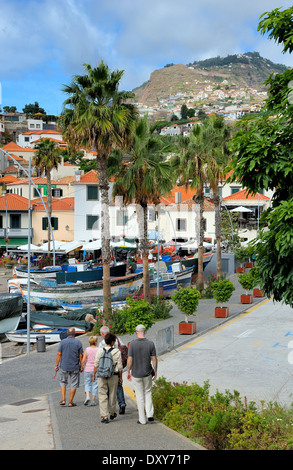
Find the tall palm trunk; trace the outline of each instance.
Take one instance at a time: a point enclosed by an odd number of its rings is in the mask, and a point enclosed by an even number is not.
[[[199,206],[200,217],[199,226],[199,234],[198,255],[198,277],[197,281],[198,285],[198,289],[201,291],[204,287],[203,274],[203,252],[204,230],[204,222],[203,213],[204,195],[202,189],[199,192],[198,200]]]
[[[217,278],[221,278],[223,274],[222,268],[221,249],[221,213],[220,206],[219,189],[217,184],[214,189],[214,194],[215,216],[215,231],[217,247]]]
[[[110,228],[109,205],[109,184],[107,176],[107,159],[100,156],[97,159],[98,174],[99,180],[99,185],[101,192],[101,247],[102,254],[103,274],[103,314],[106,324],[111,318],[111,295],[110,272]]]
[[[51,228],[52,212],[52,195],[51,180],[51,176],[50,171],[47,170],[47,190],[48,210],[48,214],[49,218],[48,225],[48,253],[50,257],[50,247],[51,235],[51,231],[50,226]]]
[[[150,281],[149,273],[148,256],[149,252],[148,239],[148,224],[147,220],[148,214],[148,208],[147,203],[142,203],[143,221],[143,229],[141,245],[142,250],[143,270],[143,293],[145,301],[149,301],[150,295],[149,285]]]

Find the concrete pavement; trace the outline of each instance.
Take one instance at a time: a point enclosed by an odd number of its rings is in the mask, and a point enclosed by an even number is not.
[[[77,408],[59,407],[60,395],[58,380],[53,380],[55,359],[58,345],[47,346],[44,353],[33,352],[3,361],[1,365],[0,422],[0,449],[71,450],[136,451],[140,450],[181,451],[192,452],[201,448],[156,421],[145,426],[137,425],[137,412],[131,382],[127,381],[124,373],[124,383],[127,406],[125,415],[119,416],[108,425],[100,424],[99,407],[84,407],[84,391],[82,382],[76,394]],[[237,287],[229,303],[230,315],[228,319],[214,319],[215,300],[201,299],[195,320],[197,324],[197,333],[191,337],[178,335],[178,323],[184,317],[175,307],[172,311],[172,318],[156,323],[147,333],[148,338],[156,341],[158,331],[170,326],[174,325],[174,350],[159,356],[159,376],[164,377],[171,381],[178,381],[200,382],[207,379],[211,380],[213,387],[224,387],[231,390],[231,377],[235,376],[235,370],[241,370],[235,351],[229,350],[226,343],[218,345],[217,340],[237,323],[242,325],[246,318],[252,318],[254,312],[260,312],[270,303],[264,299],[255,299],[252,305],[240,305],[240,295],[242,291],[235,274],[231,278]],[[225,369],[221,363],[219,354],[222,350],[226,356]],[[80,338],[85,348],[88,344],[88,335],[84,335]],[[229,346],[237,343],[232,332],[229,337]],[[125,344],[136,336],[121,336]],[[230,377],[224,377],[223,369],[232,371]],[[253,369],[254,356],[249,357]],[[243,361],[247,363],[246,357],[241,356]],[[253,329],[245,326],[246,330]]]

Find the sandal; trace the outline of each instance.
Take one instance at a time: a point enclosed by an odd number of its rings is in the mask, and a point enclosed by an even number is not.
[[[68,405],[68,407],[75,407],[76,405],[77,404],[73,402],[69,402]]]
[[[61,400],[59,403],[59,405],[64,406],[66,404],[65,400]]]

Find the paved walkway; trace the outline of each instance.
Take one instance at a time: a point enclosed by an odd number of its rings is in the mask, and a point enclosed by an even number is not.
[[[184,452],[191,455],[194,450],[204,450],[200,447],[156,421],[143,426],[137,424],[137,411],[131,382],[128,382],[124,373],[124,386],[127,405],[125,415],[119,416],[107,425],[100,423],[99,407],[87,407],[83,405],[84,399],[83,380],[76,394],[77,408],[59,407],[60,395],[58,379],[53,380],[55,360],[58,345],[46,345],[46,352],[40,353],[35,351],[10,359],[4,360],[0,366],[1,374],[0,415],[0,449],[15,450],[28,449],[39,450],[77,450],[124,451],[173,451]],[[178,323],[185,317],[174,307],[170,319],[158,322],[147,332],[147,337],[156,342],[158,331],[170,326],[174,326],[174,345],[173,354],[183,346],[234,317],[264,301],[264,298],[254,299],[253,304],[247,305],[240,304],[240,295],[243,289],[239,286],[236,273],[230,279],[234,282],[236,289],[228,304],[230,311],[229,319],[215,319],[214,314],[215,300],[201,299],[196,316],[197,332],[192,337],[178,334]],[[80,338],[85,348],[88,344],[88,335],[84,335]],[[135,337],[126,335],[120,338],[126,343]],[[158,376],[164,375],[160,371],[161,360],[159,355]]]

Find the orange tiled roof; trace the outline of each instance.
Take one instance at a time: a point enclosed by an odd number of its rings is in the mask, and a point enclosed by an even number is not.
[[[30,148],[24,148],[13,142],[11,142],[2,147],[3,150],[7,152],[35,152],[35,150]]]
[[[6,211],[6,202],[7,204],[7,210],[10,211],[28,211],[28,199],[24,197],[15,194],[9,193],[8,193],[4,196],[0,196],[0,211]]]
[[[80,176],[80,181],[76,181],[76,183],[83,183],[81,184],[88,183],[97,183],[99,182],[98,177],[98,172],[95,170],[91,170],[85,174]]]
[[[52,211],[74,211],[74,198],[67,198],[61,199],[57,198],[53,198],[52,201]],[[34,200],[34,209],[36,211],[45,211],[44,205],[43,204],[38,202],[40,200]],[[44,200],[45,205],[47,201]]]
[[[10,183],[15,182],[19,180],[20,179],[12,175],[5,175],[4,177],[0,178],[0,184],[5,183]]]
[[[15,166],[13,165],[11,165],[7,167],[3,170],[2,169],[2,173],[7,173],[11,172],[13,173],[18,172],[18,168]]]
[[[169,194],[161,197],[161,198],[166,205],[175,203],[175,193],[181,193],[181,202],[183,202],[190,199],[196,194],[196,190],[191,188],[190,187],[186,188],[183,186],[175,186],[170,192]]]
[[[257,201],[259,198],[258,199],[258,194],[252,194],[246,189],[244,189],[224,198],[223,199],[223,200],[236,201],[242,200]],[[262,200],[270,200],[270,198],[264,195],[260,194],[260,198]]]
[[[13,161],[13,158],[16,160],[16,161],[21,162],[25,164],[28,164],[29,162],[23,158],[19,156],[17,156],[13,154],[10,154],[12,155],[8,157],[9,162],[10,161]],[[14,157],[12,158],[10,157]]]
[[[39,177],[33,177],[32,180],[35,184],[39,184],[46,185],[47,183],[47,178]],[[19,181],[11,184],[29,184],[29,179],[27,178],[22,178],[24,179],[19,179]],[[51,183],[53,185],[57,184],[57,181],[52,180]]]
[[[62,135],[62,132],[54,130],[30,130],[32,131],[27,131],[21,134],[24,135],[32,135],[49,134],[55,134]]]

